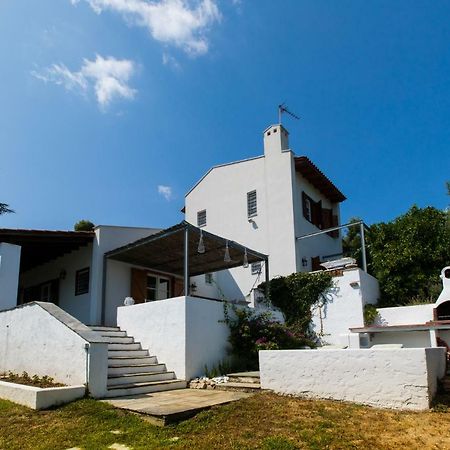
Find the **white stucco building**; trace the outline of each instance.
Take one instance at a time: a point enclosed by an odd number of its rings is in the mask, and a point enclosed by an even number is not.
[[[215,166],[208,171],[185,196],[186,220],[208,231],[223,235],[270,255],[269,276],[288,275],[294,272],[320,270],[320,262],[341,257],[342,247],[339,231],[300,241],[295,238],[340,224],[340,203],[346,198],[333,183],[305,156],[296,156],[289,146],[288,131],[280,124],[269,126],[263,133],[264,152],[262,156]],[[240,268],[195,279],[198,293],[215,298],[244,299],[253,303],[252,289],[265,279],[265,268],[258,265],[247,268]]]

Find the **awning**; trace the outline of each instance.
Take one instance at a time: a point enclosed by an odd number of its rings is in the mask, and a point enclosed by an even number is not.
[[[208,232],[184,221],[179,224],[104,254],[106,258],[149,268],[158,271],[176,275],[184,276],[186,267],[185,262],[186,257],[188,276],[194,276],[224,270],[243,265],[244,256],[246,252],[249,264],[260,261],[268,261],[268,256],[248,248],[236,242]],[[198,253],[199,241],[202,236],[205,249],[204,253]],[[225,250],[228,243],[231,261],[224,261]],[[185,252],[185,239],[187,239],[187,252]]]
[[[20,270],[23,272],[62,256],[91,243],[96,233],[87,231],[64,231],[42,230],[10,229],[0,229],[0,242],[4,242],[21,246],[21,257]]]

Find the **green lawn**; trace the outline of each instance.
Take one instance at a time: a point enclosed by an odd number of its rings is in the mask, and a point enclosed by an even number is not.
[[[182,449],[298,449],[350,448],[384,449],[417,448],[450,449],[450,410],[444,405],[440,405],[430,412],[416,413],[382,410],[338,402],[289,398],[267,393],[261,393],[249,398],[204,412],[192,419],[170,427],[160,428],[153,426],[140,416],[114,409],[105,403],[86,399],[53,410],[38,412],[0,400],[0,449],[8,450],[19,449],[66,449],[77,447],[84,449],[105,449],[116,443],[135,449],[177,448]]]

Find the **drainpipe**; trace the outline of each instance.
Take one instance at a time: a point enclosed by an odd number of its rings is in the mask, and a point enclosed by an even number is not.
[[[361,220],[360,225],[360,230],[361,248],[362,260],[363,269],[367,274],[367,259],[366,252],[365,237],[365,233],[364,224]]]
[[[266,301],[270,300],[269,299],[269,295],[270,291],[269,286],[269,261],[267,257],[265,260],[265,293]]]

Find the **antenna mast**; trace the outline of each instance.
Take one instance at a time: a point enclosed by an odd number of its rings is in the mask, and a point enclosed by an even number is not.
[[[282,114],[285,113],[289,114],[292,117],[297,120],[300,120],[300,117],[288,110],[287,106],[285,106],[285,102],[281,103],[283,104],[278,105],[278,123],[281,124],[282,122]]]

